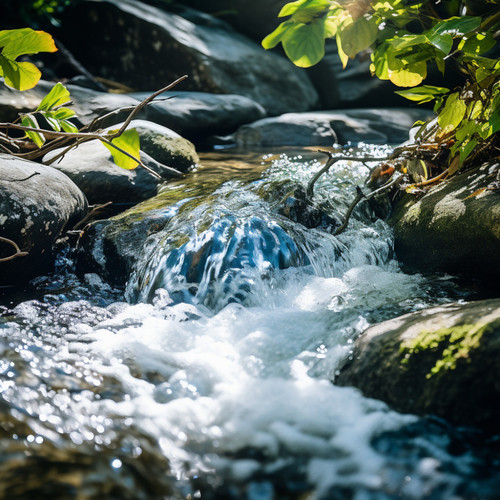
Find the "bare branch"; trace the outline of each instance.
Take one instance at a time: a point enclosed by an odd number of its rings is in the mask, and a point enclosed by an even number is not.
[[[147,105],[155,99],[159,95],[171,89],[179,83],[186,79],[188,75],[184,75],[165,87],[157,91],[145,99],[138,105],[134,109],[130,114],[117,133],[116,133],[111,137],[114,138],[120,136],[126,129],[135,116]]]
[[[349,207],[346,213],[343,224],[335,231],[334,235],[336,236],[342,233],[347,228],[350,217],[353,211],[356,206],[365,196],[360,187],[356,185],[356,191],[357,193],[355,198]]]
[[[325,165],[317,172],[313,176],[308,185],[306,190],[306,194],[308,198],[312,198],[313,194],[314,185],[319,178],[330,169],[330,167],[339,161],[354,161],[364,163],[371,162],[384,161],[393,158],[393,153],[387,157],[359,157],[341,156],[337,156],[333,153],[328,151],[322,150],[318,150],[318,152],[325,154],[329,157]]]
[[[23,257],[28,255],[28,252],[24,252],[20,250],[19,246],[13,241],[7,238],[1,237],[0,236],[0,241],[7,243],[14,247],[15,251],[15,253],[9,256],[4,258],[0,258],[0,262],[5,262],[13,260],[19,257]]]

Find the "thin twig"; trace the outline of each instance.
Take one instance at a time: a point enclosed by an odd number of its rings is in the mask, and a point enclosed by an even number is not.
[[[68,233],[72,233],[72,231],[76,231],[77,230],[87,223],[87,221],[91,219],[101,210],[107,207],[113,203],[113,202],[109,201],[109,202],[92,207],[91,211],[73,227],[71,231],[68,231]],[[78,233],[80,232],[79,230]]]
[[[145,99],[138,105],[133,110],[117,132],[110,137],[114,138],[120,136],[126,129],[135,116],[147,105],[152,101],[159,95],[171,89],[179,83],[186,79],[188,75],[184,75],[165,87],[157,91]]]
[[[97,133],[85,132],[72,133],[51,131],[24,126],[11,124],[0,123],[0,127],[9,128],[13,128],[26,131],[34,131],[50,137],[57,137],[80,138],[88,140],[97,139],[109,145],[118,151],[132,159],[139,165],[157,178],[161,179],[161,176],[145,165],[142,161],[113,143],[107,138]],[[113,134],[111,137],[115,138],[117,134]]]
[[[2,241],[9,244],[14,247],[15,251],[15,253],[9,256],[4,258],[0,258],[0,262],[5,262],[13,260],[16,258],[26,256],[28,255],[28,252],[24,252],[20,250],[19,246],[13,241],[7,238],[1,237],[0,236],[0,241]]]
[[[385,161],[393,158],[393,153],[387,157],[360,157],[338,156],[331,152],[323,150],[318,150],[318,152],[325,154],[329,157],[326,163],[319,171],[315,173],[311,180],[310,180],[306,190],[306,194],[308,198],[312,198],[313,194],[314,185],[319,178],[330,169],[330,167],[339,161],[354,161],[364,163],[370,162]]]
[[[40,172],[35,172],[33,173],[27,177],[20,179],[2,179],[2,181],[11,182],[23,182],[28,180],[34,177],[35,176],[40,175]]]
[[[340,234],[346,229],[351,215],[353,211],[356,206],[365,196],[360,187],[356,185],[356,191],[357,193],[355,198],[349,207],[346,213],[343,224],[337,228],[337,229],[334,234],[336,236]]]

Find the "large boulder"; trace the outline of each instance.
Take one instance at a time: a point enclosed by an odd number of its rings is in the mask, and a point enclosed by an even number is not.
[[[457,303],[440,306],[409,314],[375,325],[364,332],[355,343],[354,353],[335,380],[338,385],[358,387],[366,396],[383,400],[399,411],[423,415],[432,414],[442,417],[457,425],[477,426],[494,433],[500,432],[500,384],[497,373],[500,354],[500,299],[491,299],[465,304]]]
[[[424,196],[418,198],[413,195],[405,195],[396,205],[390,221],[394,228],[395,246],[396,255],[408,268],[425,272],[443,272],[488,280],[496,286],[496,281],[500,276],[499,258],[500,254],[500,197],[497,180],[500,176],[500,163],[489,163],[471,172],[465,172],[437,185],[429,190]]]
[[[226,24],[207,14],[198,15],[195,23],[185,18],[133,0],[83,0],[67,10],[63,20],[60,36],[77,58],[96,75],[120,82],[138,90],[159,89],[184,74],[190,75],[181,89],[214,93],[244,95],[263,105],[270,114],[278,114],[288,111],[305,111],[317,105],[318,97],[316,91],[305,73],[295,68],[291,62],[277,54],[265,51],[259,44],[235,32]]]
[[[169,9],[184,16],[187,14],[184,5],[215,15],[223,19],[232,25],[235,29],[258,42],[259,42],[278,25],[280,21],[277,16],[282,7],[289,1],[287,0],[253,0],[250,2],[247,0],[212,0],[208,2],[205,0],[182,0],[183,6],[169,6]]]
[[[0,154],[0,169],[2,173],[0,180],[0,236],[16,243],[22,252],[27,252],[27,255],[0,263],[0,285],[16,285],[44,271],[52,264],[52,251],[55,243],[65,229],[70,228],[85,216],[87,211],[87,200],[78,187],[64,174],[53,168],[13,157],[9,155]],[[13,245],[2,240],[0,244],[0,258],[5,259],[15,253]]]
[[[322,111],[298,113],[287,113],[278,117],[265,118],[239,128],[235,135],[235,140],[240,147],[263,147],[287,145],[302,146],[330,146],[334,143],[344,144],[348,142],[364,142],[397,144],[408,139],[408,131],[417,119],[427,119],[430,114],[427,110],[413,109],[354,109],[339,111]]]
[[[85,194],[90,204],[101,204],[109,202],[122,203],[136,203],[157,195],[158,186],[173,177],[178,177],[199,161],[194,146],[186,139],[166,128],[153,123],[141,120],[133,120],[129,126],[137,128],[141,141],[141,159],[146,166],[161,176],[158,178],[140,166],[133,170],[126,170],[116,165],[109,150],[104,147],[99,140],[93,140],[82,144],[66,153],[60,158],[52,163],[53,158],[64,150],[55,150],[44,157],[44,162],[49,163],[72,179]]]

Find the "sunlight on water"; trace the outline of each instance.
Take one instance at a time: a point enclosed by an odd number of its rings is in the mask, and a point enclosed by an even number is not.
[[[390,230],[364,207],[357,211],[347,232],[337,238],[320,229],[308,229],[276,213],[275,203],[258,196],[263,184],[291,178],[304,184],[322,164],[316,160],[282,156],[271,162],[265,181],[257,178],[210,187],[210,194],[197,203],[174,200],[168,209],[169,224],[147,240],[126,291],[132,303],[122,301],[122,294],[91,273],[80,279],[72,275],[41,300],[24,301],[11,310],[5,310],[0,323],[1,410],[19,429],[14,439],[4,430],[0,437],[44,458],[39,476],[46,482],[52,461],[93,464],[105,483],[122,489],[122,498],[185,498],[269,500],[276,498],[360,498],[420,498],[437,491],[435,498],[454,498],[455,489],[473,475],[473,455],[452,456],[447,450],[451,438],[443,436],[443,427],[415,439],[403,436],[422,420],[392,411],[382,402],[364,398],[357,389],[338,387],[330,383],[343,361],[352,355],[353,341],[368,325],[450,299],[438,290],[453,289],[444,277],[432,279],[402,273],[393,257]],[[330,204],[332,216],[339,219],[352,198],[353,185],[366,178],[367,167],[341,162],[317,186],[317,198]],[[83,476],[80,485],[92,488],[95,483]],[[383,154],[385,150],[366,147],[369,151]],[[403,439],[400,449],[390,444]]]

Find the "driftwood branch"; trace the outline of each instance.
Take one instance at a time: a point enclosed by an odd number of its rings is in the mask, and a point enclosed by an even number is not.
[[[9,256],[4,258],[0,258],[0,262],[5,262],[14,260],[15,258],[27,256],[29,252],[24,252],[20,250],[19,246],[13,241],[7,238],[1,237],[0,236],[0,241],[4,242],[10,245],[14,248],[15,252],[15,253]]]

